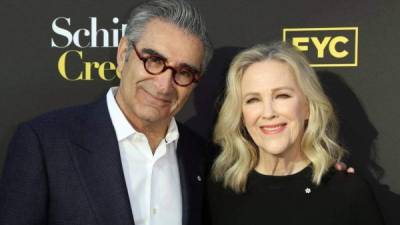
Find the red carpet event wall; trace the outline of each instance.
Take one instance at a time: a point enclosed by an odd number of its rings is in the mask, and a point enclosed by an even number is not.
[[[211,138],[213,125],[224,88],[225,73],[233,56],[243,48],[255,44],[281,40],[292,43],[305,53],[316,70],[326,92],[333,102],[341,124],[340,139],[350,152],[345,163],[356,168],[356,172],[365,177],[371,184],[387,224],[400,224],[399,216],[397,212],[400,207],[400,137],[398,129],[400,125],[400,62],[400,46],[400,2],[379,0],[353,1],[302,1],[274,0],[268,1],[212,0],[196,0],[195,4],[200,8],[207,22],[210,37],[215,47],[215,54],[206,73],[186,106],[176,117],[205,138]],[[0,2],[1,28],[1,58],[0,165],[2,169],[9,141],[18,124],[45,112],[72,105],[87,103],[103,95],[110,87],[118,84],[119,75],[116,71],[116,48],[125,31],[127,14],[139,1],[96,1],[62,0],[30,1],[13,0]]]

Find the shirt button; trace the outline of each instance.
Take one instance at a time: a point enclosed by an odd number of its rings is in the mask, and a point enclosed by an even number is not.
[[[151,213],[152,211],[153,216],[154,215],[157,213],[157,209],[156,208],[152,208]]]

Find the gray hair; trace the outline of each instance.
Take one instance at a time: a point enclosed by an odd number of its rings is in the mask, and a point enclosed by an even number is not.
[[[204,55],[202,63],[202,72],[204,72],[213,54],[213,47],[208,37],[205,23],[198,9],[185,0],[149,0],[140,4],[133,9],[129,17],[125,34],[129,41],[138,41],[147,23],[154,18],[158,18],[172,23],[198,37],[202,41],[204,50]],[[131,50],[130,46],[129,50]]]

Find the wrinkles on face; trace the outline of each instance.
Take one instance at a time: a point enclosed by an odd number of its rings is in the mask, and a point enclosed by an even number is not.
[[[169,66],[176,67],[181,64],[188,64],[198,66],[201,64],[203,55],[203,46],[200,40],[195,36],[186,32],[179,27],[171,23],[157,19],[154,19],[147,23],[140,39],[134,42],[138,52],[125,50],[133,43],[125,38],[122,38],[118,51],[119,55],[118,60],[118,67],[121,72],[121,77],[120,86],[116,98],[123,112],[131,123],[138,131],[149,130],[157,130],[157,136],[163,136],[172,118],[182,107],[187,100],[195,85],[194,84],[184,87],[175,84],[173,78],[173,71],[169,68],[157,75],[148,73],[144,65],[144,61],[140,58],[140,54],[145,55],[151,50],[165,57]],[[123,61],[126,57],[129,61]],[[124,54],[128,54],[127,58]]]

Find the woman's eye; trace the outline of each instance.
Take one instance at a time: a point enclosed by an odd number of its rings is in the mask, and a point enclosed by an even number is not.
[[[284,99],[292,97],[288,94],[282,93],[284,94],[279,94],[275,97],[278,98],[283,98]]]
[[[246,100],[245,103],[248,104],[258,101],[258,99],[256,98],[250,98]]]

